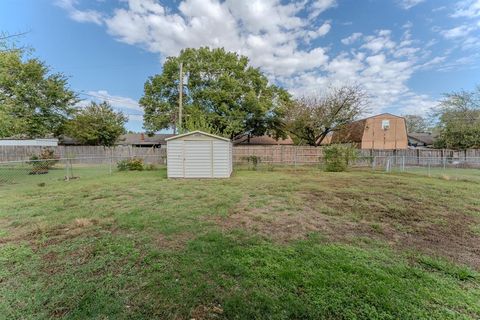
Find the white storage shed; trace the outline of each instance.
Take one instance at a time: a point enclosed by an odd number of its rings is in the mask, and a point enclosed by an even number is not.
[[[194,131],[165,139],[167,142],[167,172],[168,178],[226,178],[230,177],[233,169],[232,160],[232,144],[229,139],[199,131]]]

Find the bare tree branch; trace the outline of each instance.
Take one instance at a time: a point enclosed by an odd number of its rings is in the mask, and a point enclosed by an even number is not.
[[[286,120],[288,131],[302,142],[314,146],[318,146],[327,136],[332,131],[338,130],[355,119],[367,110],[368,97],[364,90],[357,86],[344,86],[336,88],[331,88],[325,93],[321,95],[309,96],[298,99],[291,108],[287,112]]]

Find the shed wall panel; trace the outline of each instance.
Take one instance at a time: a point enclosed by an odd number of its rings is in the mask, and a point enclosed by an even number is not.
[[[184,156],[183,152],[184,148],[183,141],[172,141],[167,143],[167,173],[168,177],[176,178],[180,178],[184,177]]]
[[[232,166],[232,147],[231,142],[221,139],[197,133],[192,135],[188,135],[167,141],[167,153],[168,177],[173,178],[225,178],[231,176]]]

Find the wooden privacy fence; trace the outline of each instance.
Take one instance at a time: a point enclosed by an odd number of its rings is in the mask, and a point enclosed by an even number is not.
[[[260,162],[276,164],[312,164],[320,162],[323,157],[323,148],[319,147],[301,146],[237,146],[233,148],[233,158],[235,163],[243,163],[248,162],[249,157],[255,156]],[[389,158],[402,159],[408,164],[421,164],[422,159],[429,159],[428,161],[434,163],[442,163],[446,160],[453,161],[464,161],[468,162],[472,161],[477,162],[480,157],[480,149],[458,150],[434,149],[417,149],[395,150],[365,150],[359,150],[359,158],[364,160],[366,165],[369,159],[385,159]]]
[[[235,146],[233,149],[233,159],[234,163],[245,163],[253,156],[257,158],[260,162],[276,164],[312,164],[320,162],[323,157],[323,150],[321,147],[299,146]],[[450,161],[464,161],[468,162],[472,159],[480,160],[480,149],[471,149],[462,151],[454,150],[432,149],[409,149],[405,150],[359,150],[360,156],[367,163],[369,159],[378,158],[379,160],[389,158],[403,159],[408,164],[420,164],[423,159],[428,159],[432,163],[442,163],[447,159]],[[54,150],[56,155],[62,158],[68,158],[85,159],[85,162],[92,163],[96,163],[97,159],[115,157],[113,158],[137,157],[150,157],[165,158],[166,154],[166,148],[144,148],[128,146],[117,146],[113,148],[107,148],[99,146],[56,146],[58,147],[49,147]],[[11,161],[28,160],[32,155],[39,154],[44,147],[34,146],[0,146],[0,162]]]
[[[100,146],[58,146],[56,147],[47,147],[47,148],[55,151],[55,154],[61,158],[72,158],[86,160],[83,162],[94,163],[99,159],[112,157],[117,158],[123,158],[136,156],[141,157],[152,156],[165,157],[166,153],[166,149],[160,148],[145,148],[126,146],[117,146],[112,148],[108,148]],[[46,147],[35,146],[0,146],[0,161],[13,161],[28,160],[33,155],[38,155]]]

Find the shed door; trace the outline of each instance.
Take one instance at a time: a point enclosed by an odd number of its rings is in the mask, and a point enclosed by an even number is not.
[[[184,143],[184,156],[185,162],[184,160],[185,176],[187,178],[205,178],[213,176],[212,171],[212,141],[191,141],[185,140]]]

